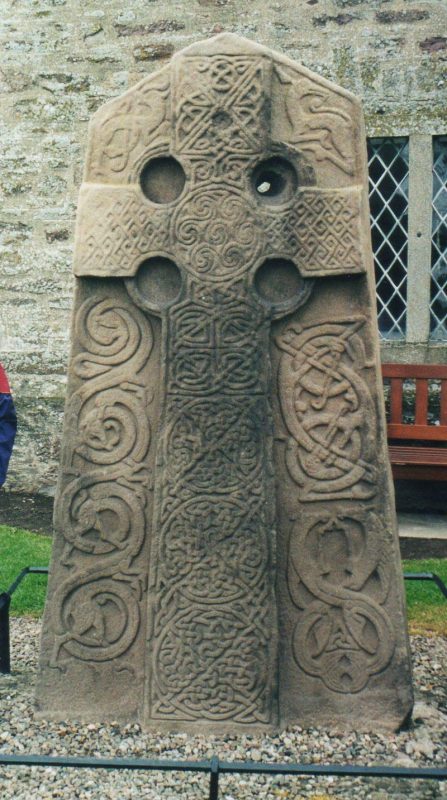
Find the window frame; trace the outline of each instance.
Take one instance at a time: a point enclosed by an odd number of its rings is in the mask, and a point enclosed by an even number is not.
[[[438,244],[435,244],[435,235],[439,236],[441,230],[444,240],[447,232],[447,214],[442,213],[439,198],[442,197],[443,204],[447,206],[447,187],[444,180],[440,180],[441,186],[435,193],[437,182],[441,177],[437,167],[438,155],[436,155],[436,147],[442,140],[444,165],[447,165],[447,135],[433,135],[432,146],[433,163],[432,170],[432,218],[431,241],[431,267],[430,298],[430,343],[445,343],[447,339],[447,311],[444,315],[443,322],[439,320],[438,312],[433,307],[436,301],[439,305],[439,300],[435,301],[434,292],[447,294],[447,247],[440,250]],[[444,269],[445,285],[443,279],[440,283],[435,273],[437,267],[442,263]]]
[[[385,341],[406,342],[407,317],[408,247],[409,165],[409,136],[376,136],[367,138],[369,198],[371,234],[375,271],[378,325],[380,339]],[[393,166],[398,159],[406,165],[406,173],[398,181]],[[395,151],[392,159],[387,163],[386,152],[382,152],[382,148],[387,148],[390,144]],[[402,306],[402,310],[397,319],[393,307],[395,298]],[[374,178],[375,167],[379,163],[383,168],[378,177]],[[396,235],[404,237],[402,245],[395,247]],[[399,196],[404,198],[405,207],[399,210]],[[392,286],[391,296],[386,299],[381,290],[381,286],[387,294]],[[387,196],[386,189],[390,182],[393,186],[392,192]],[[388,253],[392,253],[391,264],[385,265]],[[379,197],[379,213],[372,214]],[[388,330],[384,330],[384,326],[388,320]],[[391,228],[386,225],[391,218]],[[378,239],[378,247],[373,246]]]
[[[432,252],[432,228],[433,166],[434,136],[443,136],[447,134],[407,133],[382,134],[376,132],[368,134],[368,139],[393,138],[408,137],[409,146],[408,234],[406,336],[402,339],[394,339],[381,335],[381,349],[389,354],[399,353],[403,360],[431,361],[442,360],[444,354],[447,350],[447,330],[445,339],[430,339],[430,324]]]

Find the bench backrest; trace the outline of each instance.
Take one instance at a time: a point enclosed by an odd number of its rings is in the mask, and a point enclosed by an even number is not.
[[[382,364],[382,372],[383,378],[389,378],[391,387],[390,406],[390,420],[387,426],[388,439],[411,439],[447,441],[447,366],[436,365],[392,364]],[[406,423],[402,422],[403,400],[403,387],[404,381],[412,378],[415,382],[415,416],[414,423]],[[428,424],[429,380],[440,380],[440,405],[439,424]]]

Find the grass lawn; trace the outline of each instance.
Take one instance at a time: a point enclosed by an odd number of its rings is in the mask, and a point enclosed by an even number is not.
[[[45,566],[49,564],[51,549],[51,538],[17,528],[0,526],[0,591],[6,590],[23,567],[28,566]],[[431,632],[447,636],[447,601],[436,586],[429,582],[417,582],[405,581],[409,623],[411,633],[424,633]],[[42,614],[47,584],[46,576],[32,575],[27,577],[13,595],[11,606],[11,613],[17,615],[29,615],[37,617]],[[405,572],[435,572],[447,585],[447,559],[405,560],[404,567]]]
[[[48,566],[51,553],[51,538],[24,530],[0,525],[0,591],[5,591],[25,566]],[[42,613],[45,599],[47,584],[47,575],[28,575],[23,581],[12,597],[11,606],[11,614],[16,615],[28,615],[38,617]]]
[[[427,633],[427,631],[447,636],[447,600],[433,582],[405,581],[407,601],[407,610],[410,633]],[[408,560],[403,562],[404,572],[429,572],[436,573],[447,586],[447,558],[444,559]]]

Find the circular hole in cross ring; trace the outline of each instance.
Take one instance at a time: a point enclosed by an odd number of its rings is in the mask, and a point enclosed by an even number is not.
[[[308,297],[312,288],[313,282],[303,278],[295,264],[290,260],[278,257],[266,259],[257,270],[254,277],[254,285],[261,299],[270,306],[285,307],[289,306],[295,308],[302,304]]]
[[[252,188],[258,198],[265,203],[276,204],[288,201],[296,191],[298,186],[298,181],[297,174],[293,165],[285,159],[280,157],[272,157],[258,164],[253,171],[251,180]]]
[[[177,265],[167,257],[157,256],[142,261],[134,278],[126,281],[131,295],[139,305],[152,310],[160,311],[170,306],[179,296],[182,285],[182,278],[181,273]]]
[[[181,195],[186,181],[186,177],[182,166],[176,159],[170,156],[160,156],[147,162],[140,174],[140,184],[143,192],[146,197],[153,202],[159,204],[165,204],[173,202]]]

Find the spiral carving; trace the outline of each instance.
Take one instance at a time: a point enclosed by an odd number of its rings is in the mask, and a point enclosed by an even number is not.
[[[99,465],[116,464],[129,457],[137,462],[143,459],[148,449],[150,441],[149,423],[146,417],[139,419],[140,400],[131,394],[118,389],[104,391],[92,402],[85,405],[79,422],[80,443],[76,448],[76,452],[86,460]]]
[[[247,252],[250,252],[250,261],[255,259],[261,251],[263,240],[259,222],[249,208],[243,193],[234,187],[218,184],[206,186],[193,192],[180,204],[173,217],[171,230],[181,259],[191,274],[199,278],[206,278],[214,283],[235,279],[246,271]]]
[[[143,367],[153,347],[153,337],[151,329],[138,309],[122,302],[93,296],[85,301],[80,307],[75,319],[75,333],[84,352],[74,358],[73,369],[78,378],[89,380],[105,373],[111,368],[128,363],[132,358],[132,364],[135,374]],[[143,329],[147,332],[143,339],[142,333]]]
[[[60,633],[57,643],[58,656],[63,649],[73,657],[85,661],[102,662],[117,658],[125,653],[133,643],[138,631],[140,620],[138,596],[130,583],[125,579],[95,573],[83,579],[78,575],[60,587],[57,600],[60,608]]]
[[[115,472],[115,481],[110,474],[108,482],[101,482],[96,473],[77,479],[74,483],[70,483],[61,498],[58,511],[60,522],[69,551],[76,550],[104,558],[111,564],[115,561],[131,561],[140,551],[144,538],[144,513],[142,501],[131,489],[118,483],[122,470]]]
[[[150,428],[147,411],[147,399],[141,371],[146,364],[153,345],[152,330],[148,320],[126,299],[93,295],[80,306],[75,322],[76,337],[83,349],[73,360],[72,370],[82,384],[71,396],[66,416],[71,435],[65,457],[64,487],[56,511],[56,521],[65,542],[63,565],[76,569],[71,578],[58,588],[56,602],[59,609],[59,626],[55,642],[56,662],[71,657],[84,661],[103,662],[118,658],[129,650],[137,635],[140,622],[140,587],[144,577],[138,575],[137,559],[144,543],[146,529],[144,487],[149,479],[145,463],[150,444]]]

